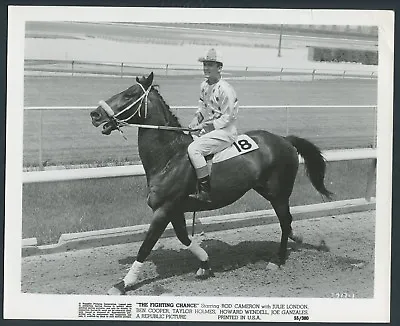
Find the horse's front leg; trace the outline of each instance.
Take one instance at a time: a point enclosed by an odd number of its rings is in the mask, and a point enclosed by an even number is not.
[[[125,294],[126,290],[136,284],[139,275],[142,268],[143,263],[150,253],[156,243],[159,239],[166,228],[170,220],[169,216],[165,210],[160,208],[154,212],[153,219],[147,232],[144,240],[138,252],[137,258],[122,281],[114,285],[108,292],[109,295],[121,295]]]
[[[207,252],[196,243],[194,241],[190,240],[188,234],[187,230],[185,217],[183,212],[176,213],[171,221],[175,232],[177,237],[183,245],[193,253],[200,261],[200,266],[196,273],[196,277],[200,279],[205,279],[210,277],[214,275],[209,265],[209,258]]]

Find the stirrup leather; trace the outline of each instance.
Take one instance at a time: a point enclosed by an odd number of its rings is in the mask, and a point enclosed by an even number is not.
[[[210,193],[211,189],[210,182],[210,177],[208,176],[199,180],[198,181],[198,189],[197,193],[189,195],[190,198],[201,201],[210,203],[211,202]]]

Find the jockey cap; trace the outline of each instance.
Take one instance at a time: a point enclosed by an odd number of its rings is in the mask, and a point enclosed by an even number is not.
[[[223,64],[223,60],[221,52],[213,48],[211,48],[211,49],[207,51],[205,56],[201,57],[200,57],[198,61],[203,62],[207,62],[205,61],[211,62],[215,62]]]

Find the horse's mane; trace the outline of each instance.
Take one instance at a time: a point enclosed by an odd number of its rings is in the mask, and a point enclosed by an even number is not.
[[[182,131],[177,131],[173,133],[176,135],[170,144],[170,145],[174,147],[175,150],[179,150],[180,147],[182,151],[186,153],[186,149],[188,145],[192,140],[192,138],[190,135],[186,134]],[[152,88],[158,97],[158,99],[161,103],[161,104],[165,106],[166,110],[165,114],[168,115],[168,119],[169,119],[168,123],[173,125],[174,126],[178,127],[182,127],[177,116],[171,111],[170,107],[165,101],[159,91],[159,85],[153,85]]]
[[[158,96],[162,104],[166,107],[170,114],[172,119],[170,122],[179,127],[181,127],[181,123],[180,123],[178,118],[171,110],[170,106],[167,104],[162,96],[159,91],[159,85],[153,85],[152,88]]]

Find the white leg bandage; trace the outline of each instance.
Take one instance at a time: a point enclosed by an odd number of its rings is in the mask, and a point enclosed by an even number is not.
[[[193,240],[190,245],[186,248],[188,249],[201,261],[206,261],[208,260],[208,256],[207,252],[203,249],[196,243]]]
[[[133,285],[136,283],[137,279],[143,264],[137,261],[135,261],[132,265],[128,273],[127,274],[124,278],[125,287]]]

